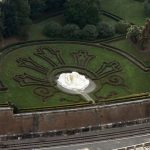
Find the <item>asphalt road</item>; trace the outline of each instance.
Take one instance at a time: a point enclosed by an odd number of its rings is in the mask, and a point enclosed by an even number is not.
[[[26,139],[17,140],[3,141],[0,142],[0,147],[4,150],[32,150],[110,150],[123,147],[130,146],[147,142],[150,142],[150,123],[147,123],[143,124],[126,127],[118,128],[106,129],[102,131],[100,131],[88,132],[71,136],[61,136],[52,138],[50,137],[45,137]]]
[[[150,144],[150,134],[146,134],[148,135],[144,135],[129,137],[121,139],[117,139],[105,141],[88,142],[88,143],[77,144],[65,146],[61,146],[55,147],[46,148],[36,149],[37,150],[110,150],[124,147],[136,145],[149,142]]]

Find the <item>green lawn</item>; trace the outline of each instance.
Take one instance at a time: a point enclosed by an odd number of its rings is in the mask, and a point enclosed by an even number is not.
[[[133,0],[102,0],[101,5],[102,5],[102,9],[104,9],[104,10],[112,13],[118,16],[123,18],[128,21],[134,23],[138,25],[143,25],[146,19],[144,12],[144,8],[143,3]]]
[[[124,39],[125,40],[116,41],[109,43],[109,44],[122,50],[128,53],[129,53],[134,56],[141,61],[145,63],[144,64],[147,66],[150,66],[150,60],[149,62],[150,58],[150,53],[149,51],[145,52],[147,51],[141,51],[131,44],[128,40]]]
[[[50,21],[54,21],[58,22],[63,25],[65,21],[64,18],[64,16],[62,15],[57,15],[59,16],[48,18],[50,19],[47,19],[38,23],[32,24],[32,26],[30,28],[29,36],[29,40],[45,39],[48,38],[44,36],[43,33],[44,26],[50,22]]]
[[[72,70],[76,69],[78,66],[72,56],[72,52],[78,52],[78,50],[86,50],[90,55],[94,55],[96,58],[89,62],[88,67],[85,66],[86,70],[96,72],[97,69],[101,67],[104,62],[108,62],[115,61],[119,62],[122,69],[122,71],[110,74],[100,79],[96,79],[94,80],[97,86],[96,91],[91,93],[91,97],[95,100],[101,100],[101,98],[97,99],[95,96],[95,92],[98,97],[103,97],[108,96],[111,92],[116,93],[117,94],[111,97],[113,98],[139,93],[148,92],[150,88],[149,79],[150,81],[150,74],[143,71],[127,59],[115,53],[103,48],[99,48],[95,47],[76,44],[44,44],[37,45],[33,45],[24,47],[22,48],[18,48],[8,54],[2,59],[1,64],[1,73],[0,71],[1,79],[6,86],[7,84],[9,90],[6,92],[0,94],[0,103],[4,102],[9,101],[13,102],[17,107],[22,108],[40,107],[49,106],[54,106],[68,104],[74,104],[80,102],[86,102],[82,97],[73,95],[67,94],[59,90],[58,90],[56,86],[50,87],[50,91],[54,94],[47,98],[45,102],[43,102],[41,97],[33,92],[35,88],[42,86],[35,85],[20,87],[18,83],[13,79],[15,75],[18,75],[26,73],[34,77],[42,79],[48,79],[48,83],[51,73],[46,74],[46,76],[41,73],[25,67],[19,67],[16,61],[18,57],[24,58],[28,57],[32,57],[35,61],[44,67],[48,68],[49,72],[57,70],[56,68],[51,66],[45,61],[37,57],[33,54],[37,48],[43,46],[49,47],[60,50],[60,52],[65,62],[64,68],[67,66],[71,66]],[[118,81],[111,76],[117,77],[115,76],[121,77]],[[58,60],[53,57],[49,57],[56,62]],[[63,72],[62,66],[57,71]],[[78,72],[83,71],[83,68]],[[117,84],[112,81],[118,82]],[[28,78],[26,81],[29,82]]]
[[[101,21],[105,22],[113,26],[118,22],[113,19],[104,15],[103,15],[99,18],[101,18]]]

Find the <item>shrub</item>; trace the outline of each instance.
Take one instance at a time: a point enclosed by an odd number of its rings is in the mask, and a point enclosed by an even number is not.
[[[128,28],[131,26],[128,22],[122,21],[118,22],[115,26],[115,29],[116,33],[123,34],[127,33]]]
[[[113,27],[104,22],[101,22],[97,24],[97,30],[100,38],[104,38],[113,36],[115,33],[115,31]]]
[[[63,37],[67,39],[76,39],[80,38],[80,34],[81,32],[79,26],[75,24],[68,24],[64,26],[62,32]]]
[[[148,16],[149,18],[150,14],[150,0],[145,0],[144,5],[144,9],[146,16]]]
[[[49,37],[60,37],[62,31],[62,27],[59,23],[51,21],[50,23],[49,23],[45,26],[43,31],[44,35],[48,36]]]
[[[95,25],[87,25],[83,28],[82,33],[82,37],[83,39],[92,40],[96,39],[98,37],[98,33],[97,29]]]

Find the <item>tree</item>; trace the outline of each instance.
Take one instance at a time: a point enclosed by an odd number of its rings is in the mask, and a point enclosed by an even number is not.
[[[114,28],[108,24],[104,22],[101,22],[97,24],[97,30],[100,38],[104,38],[113,36],[115,33]]]
[[[3,39],[3,35],[1,30],[0,33],[0,43]]]
[[[29,2],[31,10],[31,18],[34,19],[35,19],[42,13],[46,10],[46,4],[45,0],[29,0]]]
[[[2,16],[4,28],[5,29],[4,34],[7,37],[14,35],[19,35],[20,31],[25,32],[27,31],[29,26],[31,23],[31,21],[29,17],[30,15],[30,7],[28,3],[28,0],[8,0],[4,2],[2,9]],[[26,30],[23,29],[27,28],[26,29]]]
[[[83,29],[82,33],[82,37],[83,39],[92,40],[96,39],[98,35],[98,32],[96,26],[92,25],[86,25]]]
[[[4,45],[3,40],[3,36],[4,28],[2,18],[1,14],[2,15],[1,9],[2,11],[2,7],[3,5],[1,1],[0,3],[0,40],[1,46],[4,46],[3,43]]]
[[[4,40],[3,39],[3,26],[1,18],[0,19],[0,41]]]
[[[150,0],[145,0],[144,5],[144,9],[146,16],[148,16],[149,18],[150,14]]]
[[[4,28],[4,35],[5,37],[9,37],[15,34],[16,34],[17,29],[17,25],[15,24],[17,24],[16,19],[16,12],[15,8],[12,3],[8,3],[10,2],[8,1],[4,3],[2,9],[2,19],[5,30]]]
[[[68,23],[73,23],[77,24],[81,27],[83,27],[87,24],[97,24],[98,20],[99,22],[100,10],[100,5],[99,0],[67,0],[65,4],[65,18]]]
[[[51,22],[47,24],[44,28],[43,32],[46,36],[51,37],[60,37],[62,31],[62,27],[59,23],[52,21]]]
[[[61,9],[61,7],[62,9],[66,0],[46,0],[46,4],[47,8],[48,11],[57,10]]]

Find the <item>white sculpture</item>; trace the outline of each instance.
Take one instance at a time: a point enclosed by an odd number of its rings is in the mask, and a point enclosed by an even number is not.
[[[88,101],[92,101],[92,103],[95,103],[95,101],[87,94],[93,91],[95,89],[96,85],[95,86],[94,82],[87,78],[83,75],[82,75],[77,72],[73,72],[71,73],[64,73],[60,74],[57,80],[57,87],[63,91],[64,92],[72,94],[77,94],[81,95]]]
[[[58,83],[59,84],[63,87],[69,90],[77,91],[80,90],[84,91],[85,89],[86,88],[87,88],[90,82],[89,79],[87,79],[84,75],[80,75],[80,74],[76,72],[71,72],[73,73],[62,73],[59,77],[57,81]]]

